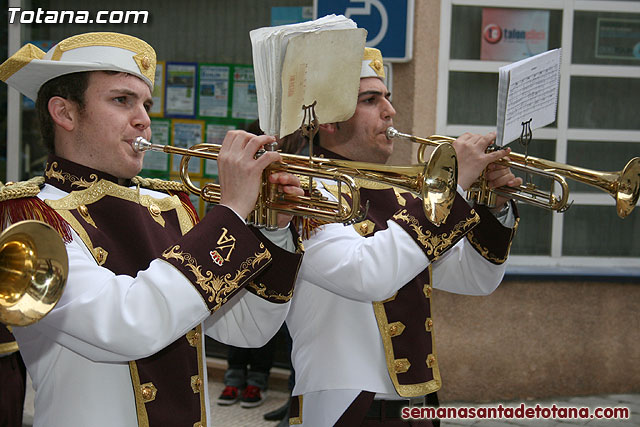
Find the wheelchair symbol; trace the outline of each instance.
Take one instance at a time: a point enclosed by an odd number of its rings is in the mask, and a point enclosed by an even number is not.
[[[388,27],[388,16],[384,5],[378,0],[351,0],[350,3],[363,3],[363,7],[350,7],[346,9],[344,14],[347,19],[354,15],[371,15],[371,6],[375,7],[380,15],[381,19],[381,25],[377,35],[366,43],[366,46],[370,47],[374,47],[380,43],[385,37]]]

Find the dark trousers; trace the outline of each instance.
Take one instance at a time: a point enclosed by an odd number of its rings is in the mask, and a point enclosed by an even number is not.
[[[7,356],[0,357],[0,427],[21,427],[22,425],[26,385],[26,368],[18,351]]]
[[[225,385],[243,388],[247,385],[251,385],[256,386],[263,390],[267,389],[269,372],[273,364],[273,359],[275,347],[275,336],[269,342],[262,347],[258,348],[242,348],[229,346],[227,360],[228,364],[228,368],[225,374],[224,381]]]

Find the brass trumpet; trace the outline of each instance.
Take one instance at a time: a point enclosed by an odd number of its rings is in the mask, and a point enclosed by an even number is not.
[[[432,223],[438,225],[444,221],[448,215],[455,196],[457,185],[457,159],[453,147],[449,144],[443,144],[434,151],[426,164],[403,166],[389,166],[370,163],[312,157],[281,153],[282,161],[274,163],[266,168],[256,206],[248,221],[257,227],[276,228],[276,213],[284,213],[332,222],[352,223],[362,220],[366,215],[366,207],[361,207],[360,196],[361,180],[378,182],[391,186],[399,187],[422,196],[424,212]],[[181,179],[190,192],[209,202],[219,203],[221,195],[220,185],[211,183],[199,188],[192,183],[188,171],[188,162],[193,157],[217,160],[221,145],[204,143],[195,145],[189,149],[151,143],[139,136],[133,143],[134,150],[141,152],[150,150],[183,156],[180,169]],[[309,179],[310,187],[308,196],[291,196],[277,191],[277,186],[269,183],[267,179],[268,174],[281,171],[299,175]],[[313,179],[323,179],[337,182],[337,201],[328,200],[317,191],[313,191]]]
[[[636,157],[630,160],[620,172],[601,172],[573,166],[512,152],[495,163],[497,163],[533,175],[543,176],[551,179],[551,188],[546,192],[541,190],[534,184],[529,182],[517,187],[503,187],[491,190],[483,176],[469,189],[469,198],[481,204],[492,205],[496,195],[500,195],[542,208],[559,212],[564,212],[571,206],[568,201],[569,189],[565,177],[600,189],[610,194],[616,201],[617,214],[621,218],[628,216],[637,204],[640,193],[640,158]],[[387,138],[402,137],[421,144],[418,150],[418,162],[423,161],[426,147],[454,142],[454,138],[444,136],[434,135],[428,138],[422,138],[399,132],[391,126],[386,132]],[[554,194],[554,182],[559,184],[561,191],[559,195]]]
[[[46,315],[56,305],[62,294],[68,273],[68,258],[64,243],[56,231],[46,223],[32,220],[18,222],[7,228],[0,236],[0,322],[12,326],[26,326],[36,322]]]

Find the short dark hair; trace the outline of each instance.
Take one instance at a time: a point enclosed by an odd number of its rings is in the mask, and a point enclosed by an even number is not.
[[[89,81],[90,72],[85,71],[63,75],[50,80],[41,86],[39,90],[36,105],[36,110],[39,122],[42,139],[45,146],[51,154],[55,152],[55,130],[54,123],[49,112],[48,107],[49,100],[54,96],[58,96],[73,102],[77,104],[80,111],[83,111],[85,106],[85,94]]]

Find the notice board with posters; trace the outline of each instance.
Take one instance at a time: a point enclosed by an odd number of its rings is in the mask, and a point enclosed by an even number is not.
[[[481,60],[508,61],[516,61],[548,51],[550,11],[545,10],[508,9],[493,8],[483,8],[482,15]]]

